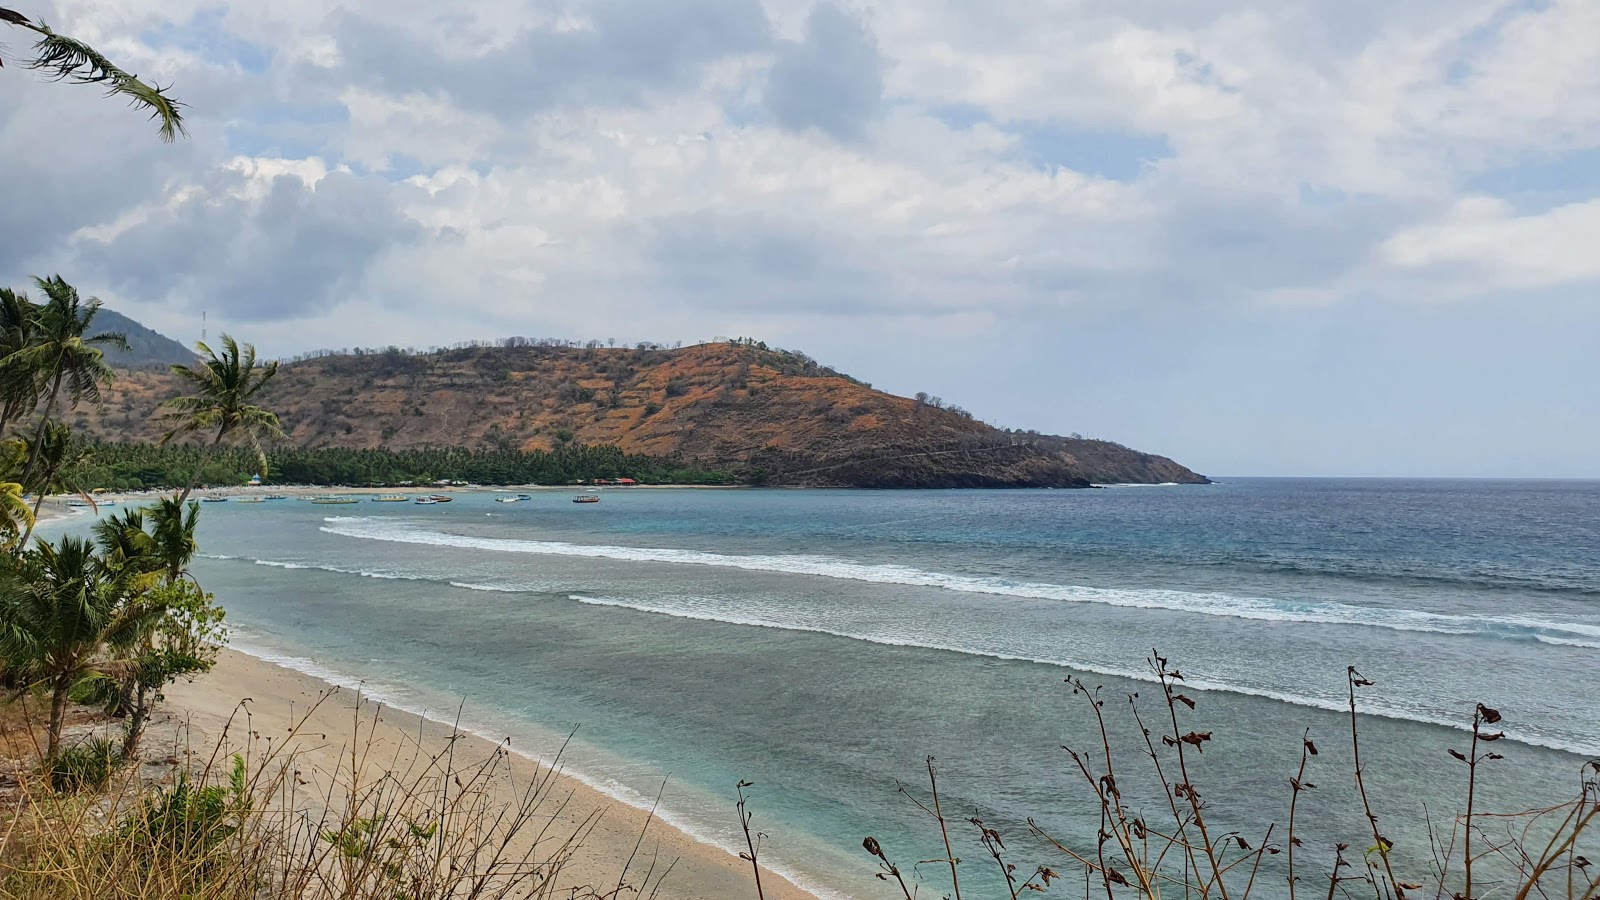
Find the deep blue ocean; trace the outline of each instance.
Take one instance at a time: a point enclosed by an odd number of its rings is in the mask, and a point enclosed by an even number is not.
[[[1449,758],[1479,701],[1502,710],[1507,760],[1486,772],[1479,802],[1510,811],[1570,794],[1582,759],[1600,752],[1600,481],[1229,479],[1217,485],[1028,491],[607,490],[600,505],[573,505],[567,492],[541,491],[516,504],[486,490],[443,505],[206,504],[198,578],[226,604],[239,647],[347,683],[360,682],[392,703],[450,718],[463,701],[471,725],[533,754],[549,753],[575,728],[568,768],[628,802],[647,802],[667,779],[663,805],[671,821],[730,848],[735,839],[734,784],[750,779],[767,862],[825,895],[890,897],[859,844],[869,833],[906,864],[943,855],[936,829],[896,787],[925,785],[924,758],[934,755],[973,897],[1001,895],[967,817],[1000,829],[1020,870],[1069,862],[1028,833],[1029,817],[1062,840],[1091,847],[1098,809],[1062,747],[1099,748],[1089,709],[1063,681],[1074,674],[1101,688],[1114,738],[1128,749],[1125,793],[1151,804],[1126,698],[1137,691],[1148,714],[1160,713],[1147,659],[1155,647],[1181,669],[1197,706],[1184,723],[1214,736],[1193,764],[1214,821],[1252,836],[1284,817],[1305,728],[1322,749],[1299,815],[1309,858],[1364,836],[1350,778],[1346,666],[1377,682],[1360,696],[1363,757],[1378,813],[1402,863],[1420,867],[1427,851],[1422,804],[1438,816],[1458,807],[1465,775]],[[937,865],[917,869],[934,897],[948,888]]]

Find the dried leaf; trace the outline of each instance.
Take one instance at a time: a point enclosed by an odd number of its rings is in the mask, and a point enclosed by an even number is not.
[[[864,839],[863,844],[864,849],[870,854],[876,857],[883,858],[883,852],[881,846],[874,837],[869,836]]]
[[[1114,869],[1106,869],[1107,876],[1112,883],[1124,886],[1130,886],[1130,884],[1122,874]]]
[[[1196,708],[1196,704],[1194,700],[1183,694],[1176,694],[1174,699],[1185,704],[1192,710]]]
[[[1460,761],[1466,762],[1466,756],[1462,753],[1454,749],[1448,749],[1448,752],[1451,756]]]
[[[1309,739],[1305,739],[1304,742],[1305,748],[1310,756],[1318,756],[1318,751],[1314,743]]]
[[[1491,725],[1500,722],[1502,717],[1499,711],[1488,707],[1480,703],[1477,707],[1477,711],[1484,721]]]
[[[1203,751],[1202,744],[1212,739],[1212,732],[1190,732],[1182,737],[1180,740],[1193,746],[1198,750]]]
[[[1479,734],[1479,740],[1489,742],[1500,740],[1505,736],[1504,731],[1491,734]]]

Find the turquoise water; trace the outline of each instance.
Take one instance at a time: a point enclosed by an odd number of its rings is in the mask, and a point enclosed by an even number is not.
[[[207,504],[198,577],[228,605],[241,647],[327,677],[365,684],[394,703],[450,717],[464,700],[467,722],[532,754],[549,753],[576,728],[567,766],[617,797],[645,803],[667,779],[663,803],[672,821],[725,847],[735,845],[734,783],[755,781],[757,824],[771,837],[765,860],[823,894],[888,897],[859,841],[870,833],[903,862],[942,856],[937,831],[896,788],[920,783],[925,756],[937,756],[946,811],[962,825],[964,896],[1000,895],[965,819],[975,813],[1003,832],[1020,869],[1071,867],[1026,833],[1030,816],[1059,837],[1089,846],[1098,813],[1061,746],[1099,747],[1087,708],[1062,681],[1073,674],[1102,687],[1115,736],[1131,746],[1138,736],[1124,713],[1128,693],[1154,696],[1145,659],[1156,646],[1187,674],[1194,727],[1216,735],[1195,764],[1215,821],[1253,833],[1283,817],[1305,727],[1323,750],[1312,773],[1324,786],[1301,801],[1302,839],[1312,857],[1363,832],[1350,792],[1345,666],[1379,683],[1363,696],[1363,753],[1385,828],[1402,860],[1420,865],[1427,843],[1417,808],[1454,809],[1463,773],[1446,755],[1479,700],[1505,712],[1507,764],[1489,773],[1480,796],[1509,809],[1562,798],[1586,755],[1600,754],[1600,482],[1241,480],[1217,485],[1069,491],[902,492],[611,490],[597,506],[576,506],[560,491],[502,505],[488,491],[443,505]],[[936,866],[921,866],[926,891],[947,890]]]

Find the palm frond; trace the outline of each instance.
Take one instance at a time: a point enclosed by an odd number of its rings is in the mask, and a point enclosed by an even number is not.
[[[31,27],[42,35],[35,47],[36,57],[29,67],[48,73],[58,80],[68,80],[81,84],[97,84],[105,86],[108,97],[124,97],[133,108],[149,110],[151,120],[159,122],[158,131],[163,142],[171,142],[180,134],[187,134],[182,117],[182,103],[169,95],[167,88],[145,82],[117,66],[86,43],[65,35],[56,34],[43,24]]]

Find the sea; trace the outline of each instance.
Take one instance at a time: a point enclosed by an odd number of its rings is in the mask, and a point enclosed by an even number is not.
[[[1512,813],[1575,796],[1584,761],[1600,755],[1600,481],[1234,479],[1210,485],[1107,486],[1099,490],[909,491],[606,489],[599,504],[573,504],[570,492],[462,492],[451,504],[206,503],[195,575],[227,607],[234,647],[473,730],[544,759],[561,751],[565,770],[626,803],[658,807],[661,818],[733,853],[743,849],[735,786],[746,780],[763,864],[824,897],[898,897],[862,844],[870,835],[928,897],[949,893],[949,867],[930,797],[930,759],[966,897],[1009,897],[978,829],[996,830],[1021,880],[1044,864],[1083,885],[1082,868],[1043,837],[1093,856],[1100,806],[1073,753],[1099,778],[1109,744],[1123,798],[1155,827],[1172,817],[1143,735],[1170,761],[1160,737],[1174,729],[1153,669],[1159,656],[1181,673],[1178,732],[1210,735],[1187,751],[1187,764],[1212,830],[1283,848],[1291,787],[1307,738],[1314,744],[1296,817],[1300,872],[1324,886],[1335,844],[1373,845],[1351,770],[1353,721],[1368,794],[1399,870],[1426,875],[1431,843],[1464,803],[1467,771],[1448,751],[1467,751],[1475,705],[1497,709],[1505,736],[1480,771],[1476,808]],[[1258,893],[1284,895],[1284,853],[1263,858]],[[1351,720],[1349,668],[1362,678]]]

